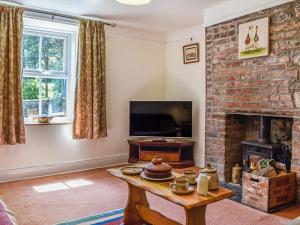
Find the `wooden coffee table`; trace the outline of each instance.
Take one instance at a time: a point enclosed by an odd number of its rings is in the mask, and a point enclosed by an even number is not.
[[[114,169],[109,169],[108,172],[113,175],[127,182],[129,190],[128,201],[124,213],[124,225],[142,225],[146,222],[153,225],[180,225],[180,223],[170,219],[149,208],[149,204],[147,200],[145,191],[149,192],[172,202],[181,206],[185,209],[186,219],[186,225],[205,225],[205,216],[206,206],[211,203],[227,198],[233,195],[233,192],[227,189],[221,187],[215,191],[211,191],[206,197],[198,195],[196,191],[194,193],[187,195],[176,195],[168,188],[171,181],[165,182],[158,182],[148,181],[139,176],[132,176],[124,175],[118,167]],[[178,176],[181,174],[175,174]]]

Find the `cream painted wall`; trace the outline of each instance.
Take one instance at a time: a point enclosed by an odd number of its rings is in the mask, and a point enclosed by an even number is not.
[[[193,100],[193,137],[196,142],[195,151],[195,158],[196,164],[202,166],[204,165],[205,125],[205,30],[203,26],[198,26],[183,30],[167,35],[166,54],[166,98],[172,100]],[[182,46],[193,43],[197,41],[200,45],[200,63],[184,64],[182,54]]]
[[[158,35],[148,34],[134,30],[128,30],[120,28],[116,28],[107,30],[107,104],[108,126],[108,137],[98,140],[82,140],[78,141],[72,139],[72,125],[42,125],[26,126],[26,144],[13,146],[0,146],[0,179],[4,172],[8,175],[14,172],[18,173],[24,168],[33,170],[43,168],[71,163],[94,160],[94,165],[107,157],[115,157],[121,161],[125,162],[128,157],[128,149],[127,140],[128,136],[129,100],[134,99],[139,99],[143,100],[152,99],[164,99],[165,95],[165,49],[164,38]]]

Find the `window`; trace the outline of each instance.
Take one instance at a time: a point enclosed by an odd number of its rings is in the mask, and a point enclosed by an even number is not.
[[[70,118],[71,100],[72,79],[72,72],[74,69],[70,66],[74,64],[75,59],[74,55],[75,51],[70,48],[74,46],[74,32],[51,29],[40,26],[34,27],[27,27],[25,26],[23,34],[23,109],[25,119],[35,115],[47,115],[57,117],[66,117]],[[42,20],[39,24],[43,22]]]

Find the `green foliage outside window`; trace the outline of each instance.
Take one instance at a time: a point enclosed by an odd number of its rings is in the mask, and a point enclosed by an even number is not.
[[[23,68],[32,70],[39,69],[39,41],[40,37],[38,36],[28,35],[24,35],[23,40]]]
[[[34,100],[39,98],[39,87],[38,80],[34,78],[23,78],[23,99],[26,100]]]
[[[59,104],[62,102],[62,98],[66,97],[64,95],[65,84],[64,86],[65,80],[61,79],[55,79],[49,78],[47,79],[42,79],[42,99],[47,99],[53,101],[57,104]]]
[[[63,71],[63,58],[64,40],[55,38],[43,37],[42,40],[42,58],[41,65],[43,70],[48,71]]]
[[[31,70],[38,70],[40,69],[46,71],[63,71],[64,67],[63,68],[64,61],[63,63],[64,51],[64,39],[37,36],[33,35],[24,35],[23,40],[23,68]],[[41,48],[41,60],[39,63],[39,56],[40,46]],[[41,47],[40,42],[41,41],[42,45]]]

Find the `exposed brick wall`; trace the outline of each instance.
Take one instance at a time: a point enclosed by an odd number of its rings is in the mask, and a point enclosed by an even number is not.
[[[226,117],[228,113],[252,113],[276,115],[284,115],[292,117],[300,118],[300,109],[295,109],[289,89],[289,83],[291,79],[297,77],[297,68],[300,68],[300,1],[298,1],[272,8],[255,13],[206,28],[206,83],[207,87],[206,104],[206,161],[211,163],[219,169],[221,178],[224,178],[224,173],[228,172],[225,168],[226,157],[232,153],[225,153],[227,135],[232,135],[232,132],[227,134],[226,127]],[[243,60],[238,59],[238,25],[265,17],[270,17],[270,56]],[[300,172],[300,119],[296,119],[293,128],[293,159],[292,166],[294,170]],[[300,174],[298,180],[299,200],[300,198]]]

